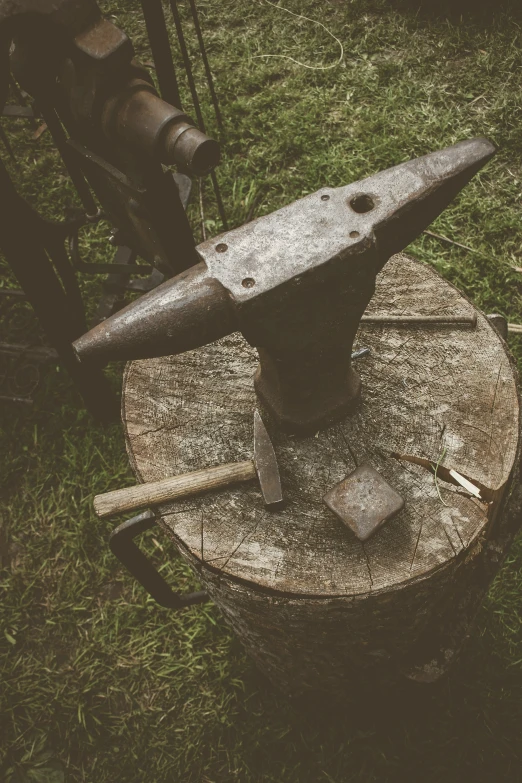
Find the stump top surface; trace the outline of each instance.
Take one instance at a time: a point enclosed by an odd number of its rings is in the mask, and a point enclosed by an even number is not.
[[[264,588],[291,595],[350,596],[391,589],[446,566],[467,549],[484,530],[512,470],[518,442],[518,401],[514,369],[501,339],[483,315],[431,268],[400,254],[391,259],[378,277],[376,293],[366,312],[382,315],[477,315],[477,327],[361,325],[355,347],[370,346],[371,354],[355,363],[363,384],[362,401],[353,415],[306,439],[281,433],[265,418],[276,450],[287,504],[282,511],[265,510],[258,484],[252,482],[166,505],[160,508],[163,521],[180,546],[207,567]],[[151,481],[213,465],[251,458],[253,443],[253,412],[258,402],[252,385],[257,353],[237,334],[181,356],[131,362],[127,365],[124,382],[122,413],[131,465],[140,481]],[[405,498],[405,507],[369,540],[361,543],[322,502],[325,492],[366,460]],[[440,471],[453,468],[481,488],[489,506],[439,477],[437,487],[429,464],[440,460]]]

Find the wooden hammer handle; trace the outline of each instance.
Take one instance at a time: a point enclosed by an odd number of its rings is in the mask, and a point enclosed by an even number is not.
[[[237,482],[245,481],[256,477],[256,470],[252,460],[242,462],[225,464],[169,478],[155,482],[142,484],[109,492],[94,497],[94,510],[98,517],[102,518],[170,501],[176,498],[184,497],[231,484]]]

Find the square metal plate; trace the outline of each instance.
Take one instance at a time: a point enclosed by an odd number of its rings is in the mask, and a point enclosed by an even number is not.
[[[339,517],[343,523],[351,529],[360,540],[365,541],[383,525],[403,508],[404,500],[382,477],[370,464],[363,464],[327,492],[323,499],[328,507]]]

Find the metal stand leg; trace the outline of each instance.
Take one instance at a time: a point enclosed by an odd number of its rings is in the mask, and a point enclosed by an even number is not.
[[[67,294],[47,253],[41,228],[41,220],[17,193],[4,167],[0,164],[0,193],[2,197],[2,209],[0,213],[0,248],[4,254],[28,300],[35,312],[51,344],[55,349],[81,395],[88,410],[99,421],[115,420],[119,413],[119,403],[102,372],[98,370],[84,367],[76,359],[70,343],[86,330],[85,318],[80,299]]]
[[[126,521],[112,531],[109,542],[112,552],[153,598],[162,606],[173,609],[180,609],[193,605],[203,603],[209,600],[207,592],[196,592],[185,594],[175,593],[162,577],[148,558],[144,555],[133,541],[134,537],[148,530],[156,524],[156,519],[152,511],[146,511]]]

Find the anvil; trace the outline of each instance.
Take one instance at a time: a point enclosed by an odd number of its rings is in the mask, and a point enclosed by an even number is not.
[[[136,359],[183,353],[239,330],[259,352],[260,364],[255,376],[256,393],[281,427],[292,432],[312,432],[349,413],[359,399],[361,382],[351,366],[352,345],[362,316],[374,292],[376,277],[390,256],[402,250],[436,218],[478,170],[492,157],[496,148],[487,139],[475,138],[396,166],[358,182],[340,188],[324,188],[277,211],[197,246],[202,261],[140,298],[77,340],[74,346],[80,361],[103,363],[115,359]]]

